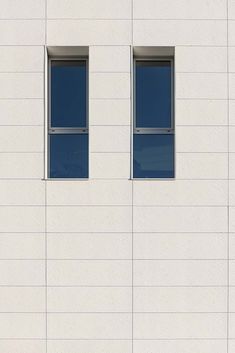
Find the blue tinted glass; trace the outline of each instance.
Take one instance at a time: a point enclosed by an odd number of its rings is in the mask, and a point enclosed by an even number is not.
[[[52,61],[51,66],[51,127],[86,127],[86,116],[87,112],[86,93],[86,61]]]
[[[50,178],[88,178],[88,134],[50,134]]]
[[[148,134],[134,134],[134,157],[133,174],[134,178],[170,178],[174,177],[174,136],[170,134],[154,134],[156,135]]]
[[[157,128],[171,128],[171,61],[136,61],[136,108],[136,127],[139,128],[143,127],[148,128],[154,127]]]

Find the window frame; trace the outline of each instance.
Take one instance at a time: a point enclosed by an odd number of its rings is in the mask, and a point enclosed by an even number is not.
[[[133,88],[132,119],[133,123],[132,124],[132,157],[131,178],[134,180],[174,180],[176,171],[175,170],[175,71],[174,56],[163,56],[158,55],[154,56],[134,56],[133,63]],[[141,128],[136,127],[136,63],[140,61],[167,61],[171,63],[171,124],[170,128]],[[143,135],[161,135],[166,134],[173,135],[173,177],[145,177],[147,178],[142,177],[138,177],[134,176],[134,135],[138,134]]]
[[[48,117],[47,122],[47,178],[55,180],[77,180],[75,179],[84,180],[89,179],[89,58],[86,56],[52,56],[48,58],[48,82],[47,86],[48,90],[48,108],[47,113]],[[53,61],[86,61],[86,127],[52,127],[51,124],[51,67]],[[50,176],[50,161],[51,157],[50,144],[50,135],[54,134],[64,134],[68,135],[73,134],[88,134],[88,176],[84,178],[74,177],[76,178],[65,178],[63,177],[59,178],[55,178]]]

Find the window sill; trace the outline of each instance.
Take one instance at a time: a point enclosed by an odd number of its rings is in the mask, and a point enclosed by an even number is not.
[[[40,180],[45,181],[87,181],[91,179],[87,178],[43,178]]]

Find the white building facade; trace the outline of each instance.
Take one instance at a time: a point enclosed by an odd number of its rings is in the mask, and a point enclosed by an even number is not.
[[[235,0],[1,0],[0,23],[0,268],[0,353],[235,353]],[[49,58],[85,56],[88,62],[89,132],[89,179],[51,178],[48,169],[49,148],[48,139],[48,125],[50,105],[50,91]],[[133,178],[133,142],[135,102],[134,58],[155,58],[168,56],[174,62],[173,79],[174,91],[172,105],[175,140],[174,149],[174,178]]]

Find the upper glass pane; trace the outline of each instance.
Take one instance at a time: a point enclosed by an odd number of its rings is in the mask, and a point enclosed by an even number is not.
[[[86,127],[87,105],[87,90],[86,67],[86,61],[84,60],[79,61],[71,60],[70,61],[52,60],[51,65],[51,127],[61,127],[65,128],[76,127]]]
[[[136,61],[136,72],[135,79],[136,91],[135,104],[136,128],[171,128],[172,102],[172,84],[171,60],[167,61]]]

